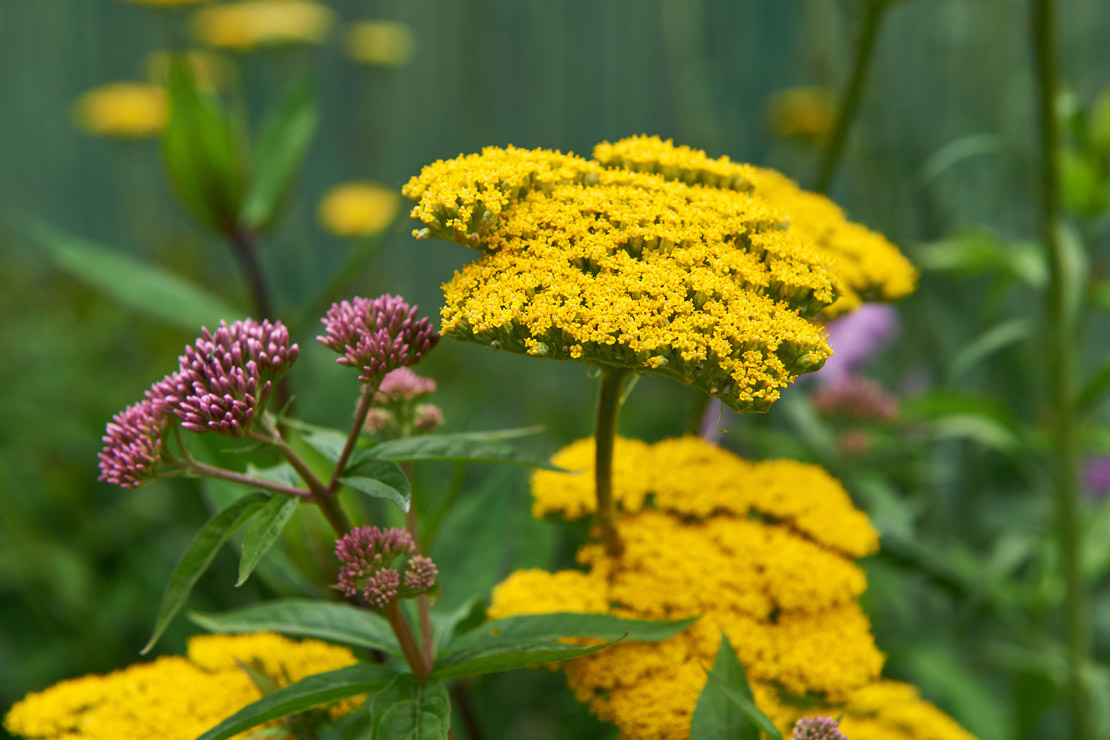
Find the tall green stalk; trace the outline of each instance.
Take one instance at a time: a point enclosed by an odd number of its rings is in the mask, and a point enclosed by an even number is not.
[[[619,417],[622,387],[629,373],[627,369],[608,366],[603,366],[602,370],[595,431],[595,482],[597,502],[597,515],[602,534],[602,540],[607,553],[614,558],[622,552],[623,546],[616,528],[616,509],[612,494],[612,465],[614,446]]]
[[[1081,537],[1074,381],[1075,377],[1077,336],[1074,318],[1069,315],[1064,252],[1058,233],[1060,205],[1058,146],[1058,124],[1054,109],[1058,88],[1055,41],[1055,14],[1052,0],[1033,0],[1031,21],[1036,67],[1040,135],[1043,235],[1049,260],[1049,283],[1047,295],[1048,359],[1051,404],[1054,411],[1053,450],[1056,479],[1056,531],[1061,557],[1061,575],[1065,588],[1065,629],[1068,671],[1068,702],[1072,719],[1072,737],[1078,740],[1090,737],[1091,726],[1081,673],[1090,653],[1088,621],[1080,570]]]

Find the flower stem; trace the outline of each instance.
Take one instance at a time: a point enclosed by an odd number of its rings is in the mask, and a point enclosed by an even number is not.
[[[190,459],[182,462],[183,468],[189,472],[194,474],[232,482],[281,494],[309,499],[313,498],[312,492],[307,490],[261,479],[209,465]]]
[[[839,104],[836,124],[820,162],[814,190],[825,194],[829,189],[843,153],[849,131],[858,109],[864,85],[868,76],[873,58],[873,53],[878,39],[880,24],[888,3],[871,0],[865,3],[865,12],[850,77]]]
[[[417,645],[411,629],[402,611],[398,600],[394,600],[388,605],[383,610],[398,640],[404,656],[417,680],[422,683],[426,680],[430,672],[430,666],[425,661]]]
[[[327,492],[334,493],[338,486],[340,478],[352,453],[363,428],[367,414],[373,402],[374,396],[377,390],[377,383],[372,388],[369,384],[364,387],[364,391],[356,411],[354,421],[343,449],[337,461],[330,481],[327,488]]]
[[[1049,341],[1047,355],[1050,385],[1050,399],[1054,414],[1053,435],[1056,479],[1056,532],[1061,555],[1061,576],[1065,589],[1065,614],[1068,681],[1067,690],[1072,726],[1071,736],[1077,740],[1091,736],[1091,726],[1081,673],[1090,653],[1090,640],[1080,567],[1082,536],[1078,478],[1078,452],[1075,427],[1074,350],[1077,345],[1076,328],[1069,314],[1064,251],[1058,235],[1060,196],[1058,152],[1058,125],[1054,110],[1058,87],[1055,42],[1055,14],[1052,0],[1033,0],[1031,21],[1036,67],[1041,155],[1042,228],[1049,261],[1049,283],[1047,295],[1047,313]]]
[[[605,365],[602,369],[595,432],[595,481],[597,501],[597,515],[606,552],[613,557],[619,556],[623,548],[616,526],[616,509],[612,494],[612,459],[620,409],[621,391],[630,370]]]

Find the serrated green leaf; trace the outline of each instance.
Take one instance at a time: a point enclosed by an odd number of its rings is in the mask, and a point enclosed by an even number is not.
[[[520,639],[473,645],[465,649],[453,650],[438,659],[432,674],[433,678],[441,680],[499,672],[565,661],[603,650],[621,641],[622,637],[594,647],[583,647],[542,640]]]
[[[707,671],[706,683],[696,705],[691,727],[691,740],[759,740],[761,731],[774,740],[782,740],[781,733],[771,720],[757,708],[743,667],[740,663],[726,635],[722,633],[720,646],[712,671]]]
[[[459,651],[466,651],[483,645],[489,646],[523,640],[556,640],[567,637],[581,637],[603,639],[625,638],[635,641],[655,642],[667,639],[685,630],[696,621],[698,617],[672,621],[657,621],[626,619],[606,614],[551,613],[534,615],[521,615],[488,622],[448,643],[444,651],[445,657]]]
[[[185,553],[175,567],[168,582],[160,604],[152,636],[140,652],[145,655],[153,647],[187,599],[194,585],[211,563],[219,549],[235,531],[267,502],[270,497],[261,493],[253,493],[235,501],[207,521],[195,535]]]
[[[496,463],[558,471],[562,470],[545,459],[517,449],[494,438],[476,436],[472,434],[437,434],[385,441],[363,452],[362,456],[398,461],[417,461],[440,460]]]
[[[29,220],[24,230],[28,237],[45,250],[55,266],[100,292],[106,297],[150,317],[191,332],[197,332],[201,326],[215,327],[221,320],[232,321],[243,316],[242,312],[180,277],[157,266],[147,263],[106,246],[63,231],[35,220]]]
[[[380,665],[359,664],[308,677],[276,691],[245,707],[198,737],[197,740],[224,740],[244,731],[269,721],[294,714],[347,697],[375,691],[386,685],[397,675],[395,671]]]
[[[245,583],[254,569],[278,538],[300,503],[300,499],[292,496],[275,495],[265,504],[252,521],[243,542],[237,587]]]
[[[373,458],[364,458],[349,467],[341,478],[340,482],[360,492],[376,498],[383,498],[395,504],[404,511],[408,512],[411,502],[411,485],[406,475],[397,463],[388,460]]]
[[[303,160],[316,128],[318,116],[314,96],[306,84],[293,89],[281,104],[267,117],[257,138],[253,153],[251,185],[243,205],[240,217],[240,226],[251,231],[262,229],[271,224],[279,204],[287,192]]]
[[[400,657],[402,653],[388,621],[379,614],[343,603],[326,602],[307,599],[283,599],[250,606],[218,614],[191,613],[188,618],[199,626],[212,632],[237,633],[260,631],[272,631],[288,635],[312,637],[380,651]]]
[[[371,707],[372,740],[394,740],[401,737],[407,740],[446,740],[450,726],[450,701],[445,687],[437,681],[431,681],[421,684],[411,675],[403,675],[396,678],[376,695]]]

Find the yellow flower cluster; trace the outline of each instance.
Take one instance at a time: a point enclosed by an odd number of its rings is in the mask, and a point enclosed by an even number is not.
[[[802,137],[823,138],[832,128],[836,120],[837,109],[835,97],[829,90],[820,87],[806,86],[777,91],[768,97],[766,115],[768,127],[777,135],[785,137],[797,136]]]
[[[262,46],[304,43],[318,43],[324,40],[333,22],[333,13],[326,6],[312,0],[239,0],[202,9],[193,18],[193,33],[199,42],[215,47],[241,51],[250,51]]]
[[[618,438],[614,456],[614,496],[622,512],[617,523],[625,551],[615,560],[597,543],[581,547],[577,558],[589,571],[548,574],[535,570],[514,574],[494,590],[490,617],[541,611],[589,611],[652,619],[671,619],[702,615],[691,629],[664,642],[623,644],[565,665],[569,685],[600,717],[617,723],[626,738],[684,738],[706,677],[701,667],[712,665],[722,632],[727,633],[751,679],[769,693],[775,686],[797,695],[814,694],[835,702],[877,678],[884,658],[872,641],[868,620],[855,601],[867,586],[864,574],[851,558],[877,549],[877,535],[835,480],[814,467],[792,462],[747,463],[696,437],[650,444]],[[585,439],[557,454],[554,463],[588,471],[579,475],[536,473],[532,480],[537,513],[581,516],[591,512],[592,443]]]
[[[262,694],[236,660],[260,671],[282,687],[305,677],[355,664],[356,659],[348,649],[313,640],[296,641],[271,633],[235,635],[208,635],[191,638],[186,656],[167,656],[106,675],[91,675],[63,681],[39,693],[32,693],[12,707],[3,725],[13,735],[40,740],[191,740],[248,704],[258,700]],[[357,697],[335,704],[328,712],[334,719],[356,709],[363,701]],[[278,738],[272,726],[237,736],[243,740],[254,737]]]
[[[404,24],[392,21],[362,21],[352,25],[347,35],[346,46],[348,55],[353,61],[364,64],[382,66],[403,66],[410,61],[415,51],[415,38],[410,28]]]
[[[83,94],[74,105],[73,114],[75,124],[84,131],[92,135],[128,138],[140,138],[157,136],[165,125],[168,115],[168,102],[162,85],[126,82],[117,82],[95,88]]]
[[[835,300],[837,280],[826,258],[784,226],[785,214],[757,196],[736,188],[695,186],[657,173],[609,169],[571,154],[508,147],[431,164],[405,186],[403,194],[417,203],[411,214],[425,225],[415,235],[449,240],[484,251],[484,257],[462,269],[445,288],[442,333],[506,350],[557,359],[570,359],[660,373],[717,396],[737,411],[766,410],[798,374],[819,369],[830,353],[821,327],[811,319]]]
[[[604,164],[639,171],[656,172],[669,179],[710,184],[720,187],[747,188],[783,213],[791,230],[804,242],[824,253],[832,262],[834,271],[840,279],[841,298],[824,312],[827,318],[853,310],[865,299],[895,300],[913,292],[918,273],[901,253],[881,235],[847,220],[842,210],[823,195],[803,190],[794,182],[777,171],[729,161],[727,157],[712,160],[703,152],[652,137],[641,136],[625,139],[612,144],[604,143],[595,148],[594,157]]]
[[[338,185],[328,190],[320,201],[318,215],[321,225],[331,234],[344,238],[369,235],[379,231],[391,223],[399,207],[400,199],[396,192],[376,183],[366,182],[352,182]]]

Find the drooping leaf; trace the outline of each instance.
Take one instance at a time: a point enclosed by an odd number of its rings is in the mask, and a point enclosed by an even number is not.
[[[761,731],[774,740],[782,740],[781,733],[771,720],[757,708],[743,667],[740,663],[726,635],[722,632],[721,643],[712,671],[707,671],[706,683],[696,705],[691,727],[691,740],[759,740]]]
[[[357,664],[336,670],[311,676],[267,695],[244,708],[198,737],[197,740],[223,740],[269,721],[294,714],[347,697],[376,691],[389,683],[398,674],[387,666],[364,664]]]
[[[221,320],[231,321],[243,316],[242,312],[177,275],[106,246],[60,230],[37,221],[29,221],[25,228],[27,235],[46,251],[54,265],[97,290],[105,296],[150,317],[194,333],[202,326],[214,327]]]
[[[448,643],[444,652],[444,657],[481,646],[492,646],[524,640],[556,640],[567,637],[583,637],[601,639],[627,638],[634,641],[657,642],[678,634],[697,621],[697,617],[671,621],[655,621],[626,619],[606,614],[550,613],[534,615],[521,615],[488,622]]]
[[[1027,338],[1033,334],[1033,323],[1027,319],[1015,319],[994,326],[965,345],[951,362],[951,375],[953,379],[960,377],[984,359],[995,353]]]
[[[240,226],[249,230],[263,229],[272,223],[278,206],[290,187],[310,144],[318,119],[316,102],[311,90],[306,84],[293,89],[277,108],[267,117],[255,142],[253,154],[251,183],[240,214]]]
[[[211,563],[219,549],[236,530],[259,510],[270,498],[263,493],[253,493],[235,501],[208,520],[195,535],[185,553],[175,567],[169,579],[160,604],[153,633],[149,641],[140,652],[144,655],[153,647],[187,599],[194,585]]]
[[[437,661],[431,677],[442,680],[505,671],[560,662],[590,654],[607,648],[621,641],[623,637],[592,647],[582,647],[551,641],[520,638],[513,640],[494,640],[488,643],[478,643],[463,649],[452,650],[442,656]]]
[[[251,573],[281,534],[284,527],[296,510],[301,499],[293,496],[275,495],[265,504],[252,521],[243,542],[237,586],[241,586],[249,577]]]
[[[447,691],[442,683],[433,680],[422,684],[418,683],[414,676],[406,674],[395,678],[375,696],[371,709],[372,740],[395,740],[400,737],[409,740],[446,740],[450,726],[450,703]]]
[[[387,499],[407,512],[411,502],[411,485],[404,472],[396,462],[375,458],[364,458],[347,468],[340,481],[344,484],[360,492],[373,497]]]
[[[343,603],[327,602],[305,599],[283,599],[250,606],[218,614],[204,614],[192,613],[188,616],[196,625],[214,632],[237,633],[260,631],[274,631],[282,634],[317,638],[380,651],[397,656],[402,653],[387,620],[379,614]]]
[[[551,464],[549,460],[520,450],[494,438],[463,434],[437,434],[385,441],[364,452],[363,456],[398,461],[417,461],[440,460],[497,463],[559,471],[558,467]]]

